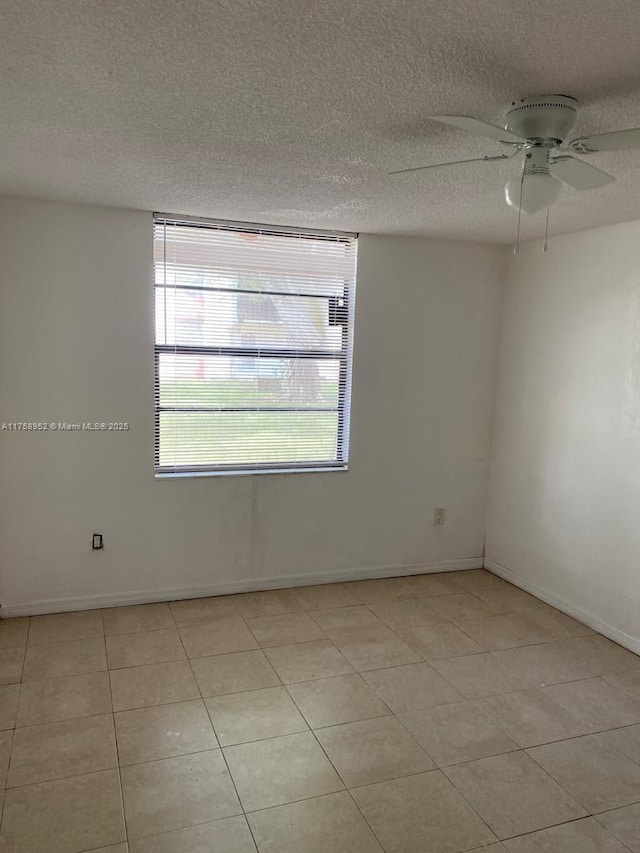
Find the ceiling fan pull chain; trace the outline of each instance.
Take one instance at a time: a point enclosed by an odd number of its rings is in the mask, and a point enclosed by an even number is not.
[[[519,250],[520,226],[521,222],[522,202],[522,193],[523,189],[524,177],[525,172],[523,167],[520,182],[520,188],[518,208],[518,215],[517,226],[516,239],[514,247],[514,254],[518,254]]]
[[[548,251],[548,235],[549,219],[550,209],[547,207],[546,216],[545,233],[543,247],[542,251],[545,253]]]

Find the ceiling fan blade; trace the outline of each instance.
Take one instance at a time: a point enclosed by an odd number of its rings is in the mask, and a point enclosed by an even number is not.
[[[640,128],[617,131],[604,133],[591,136],[574,139],[569,143],[570,147],[577,151],[585,153],[591,152],[640,149]]]
[[[435,115],[429,117],[430,119],[453,126],[471,133],[477,134],[500,141],[510,143],[525,143],[526,139],[498,126],[473,117],[463,116]]]
[[[485,156],[455,161],[451,161],[423,166],[392,171],[387,174],[390,175],[394,175],[430,169],[442,167],[469,163],[474,162],[481,162],[494,161],[506,159],[510,159],[510,155],[504,154],[494,156]]]
[[[601,187],[615,181],[614,177],[586,162],[569,156],[560,156],[550,161],[550,172],[554,176],[578,190],[587,190]]]

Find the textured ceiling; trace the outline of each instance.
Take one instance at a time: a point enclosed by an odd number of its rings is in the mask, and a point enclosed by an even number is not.
[[[469,165],[390,178],[387,170],[500,152],[500,145],[427,120],[429,113],[468,113],[498,123],[511,100],[544,93],[567,93],[579,98],[580,112],[575,135],[640,126],[640,7],[635,0],[370,0],[58,0],[23,0],[2,3],[0,22],[0,192],[253,221],[385,233],[423,234],[505,242],[513,240],[517,216],[503,203],[503,184],[518,171],[518,162]],[[551,217],[551,233],[561,233],[640,217],[640,155],[639,151],[591,155],[589,161],[617,176],[617,183],[585,194],[566,188]],[[540,236],[545,214],[523,220],[523,237]]]

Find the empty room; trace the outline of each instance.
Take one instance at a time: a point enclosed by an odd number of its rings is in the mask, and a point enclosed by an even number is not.
[[[595,3],[499,0],[4,0],[0,13],[0,852],[17,853],[640,853],[640,9],[636,0]]]

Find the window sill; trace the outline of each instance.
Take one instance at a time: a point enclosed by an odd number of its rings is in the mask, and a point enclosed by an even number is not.
[[[159,480],[170,480],[192,478],[215,477],[254,476],[270,475],[343,472],[348,471],[348,465],[340,466],[328,466],[296,468],[281,468],[253,470],[220,470],[168,472],[154,473],[154,479]]]

